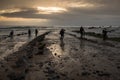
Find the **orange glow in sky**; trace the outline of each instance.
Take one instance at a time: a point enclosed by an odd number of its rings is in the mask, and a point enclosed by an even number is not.
[[[55,7],[37,7],[37,11],[38,10],[47,14],[54,13],[59,13],[67,11],[65,8]]]

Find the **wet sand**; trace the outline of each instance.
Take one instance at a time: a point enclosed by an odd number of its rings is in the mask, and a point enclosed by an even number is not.
[[[120,52],[119,48],[113,47],[115,46],[103,45],[102,44],[100,45],[95,43],[88,40],[84,40],[76,38],[68,34],[65,34],[65,36],[64,40],[60,40],[59,36],[60,37],[58,32],[52,32],[44,36],[40,36],[33,40],[29,43],[20,48],[21,49],[8,57],[4,59],[6,60],[1,61],[0,66],[0,80],[89,80],[120,80]]]

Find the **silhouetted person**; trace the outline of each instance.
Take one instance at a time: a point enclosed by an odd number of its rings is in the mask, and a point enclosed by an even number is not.
[[[12,39],[13,39],[14,33],[14,31],[12,30],[9,35],[11,38]]]
[[[80,27],[80,30],[81,38],[83,38],[84,32],[85,32],[83,27]]]
[[[38,30],[36,29],[35,29],[35,34],[36,38],[38,34]]]
[[[64,37],[65,30],[63,29],[60,30],[60,35],[61,35],[60,39],[63,39]]]
[[[31,30],[29,28],[28,32],[28,36],[31,37]]]
[[[107,32],[109,32],[105,29],[104,28],[102,32],[103,36],[103,40],[106,40],[107,38]]]

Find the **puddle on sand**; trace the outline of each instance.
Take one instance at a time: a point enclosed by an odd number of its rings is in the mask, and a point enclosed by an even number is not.
[[[68,56],[69,51],[68,53],[66,47],[68,47],[64,44],[67,43],[63,40],[60,40],[60,36],[58,34],[60,33],[54,32],[53,32],[51,33],[47,36],[46,37],[48,43],[46,44],[48,44],[47,47],[51,53],[54,57],[55,58],[59,58],[63,57]]]
[[[64,55],[64,51],[63,50],[59,44],[54,44],[50,45],[49,47],[47,47],[51,52],[54,57],[59,57]]]
[[[79,48],[79,41],[78,39],[77,42],[75,44],[77,43],[78,45],[76,46],[71,45],[73,46],[70,45],[75,43],[73,43],[73,39],[71,39],[71,36],[65,35],[65,37],[62,41],[60,38],[59,33],[55,32],[54,32],[50,33],[50,34],[46,36],[47,44],[47,48],[53,56],[56,60],[57,59],[64,60],[64,57],[66,62],[66,58],[69,58],[69,63],[71,61],[75,61],[72,56],[71,53],[71,52],[75,52],[73,51],[76,50],[78,53],[79,51],[79,49],[76,49],[76,48]],[[75,48],[75,49],[74,50],[73,47]]]

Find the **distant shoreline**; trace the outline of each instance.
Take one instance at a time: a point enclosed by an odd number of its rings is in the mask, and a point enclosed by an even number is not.
[[[102,38],[102,34],[97,33],[93,32],[85,32],[85,35],[94,36],[92,37]],[[109,38],[108,36],[108,40],[120,42],[120,37],[115,37]],[[79,33],[79,31],[75,30],[77,31],[73,31],[71,32]]]

